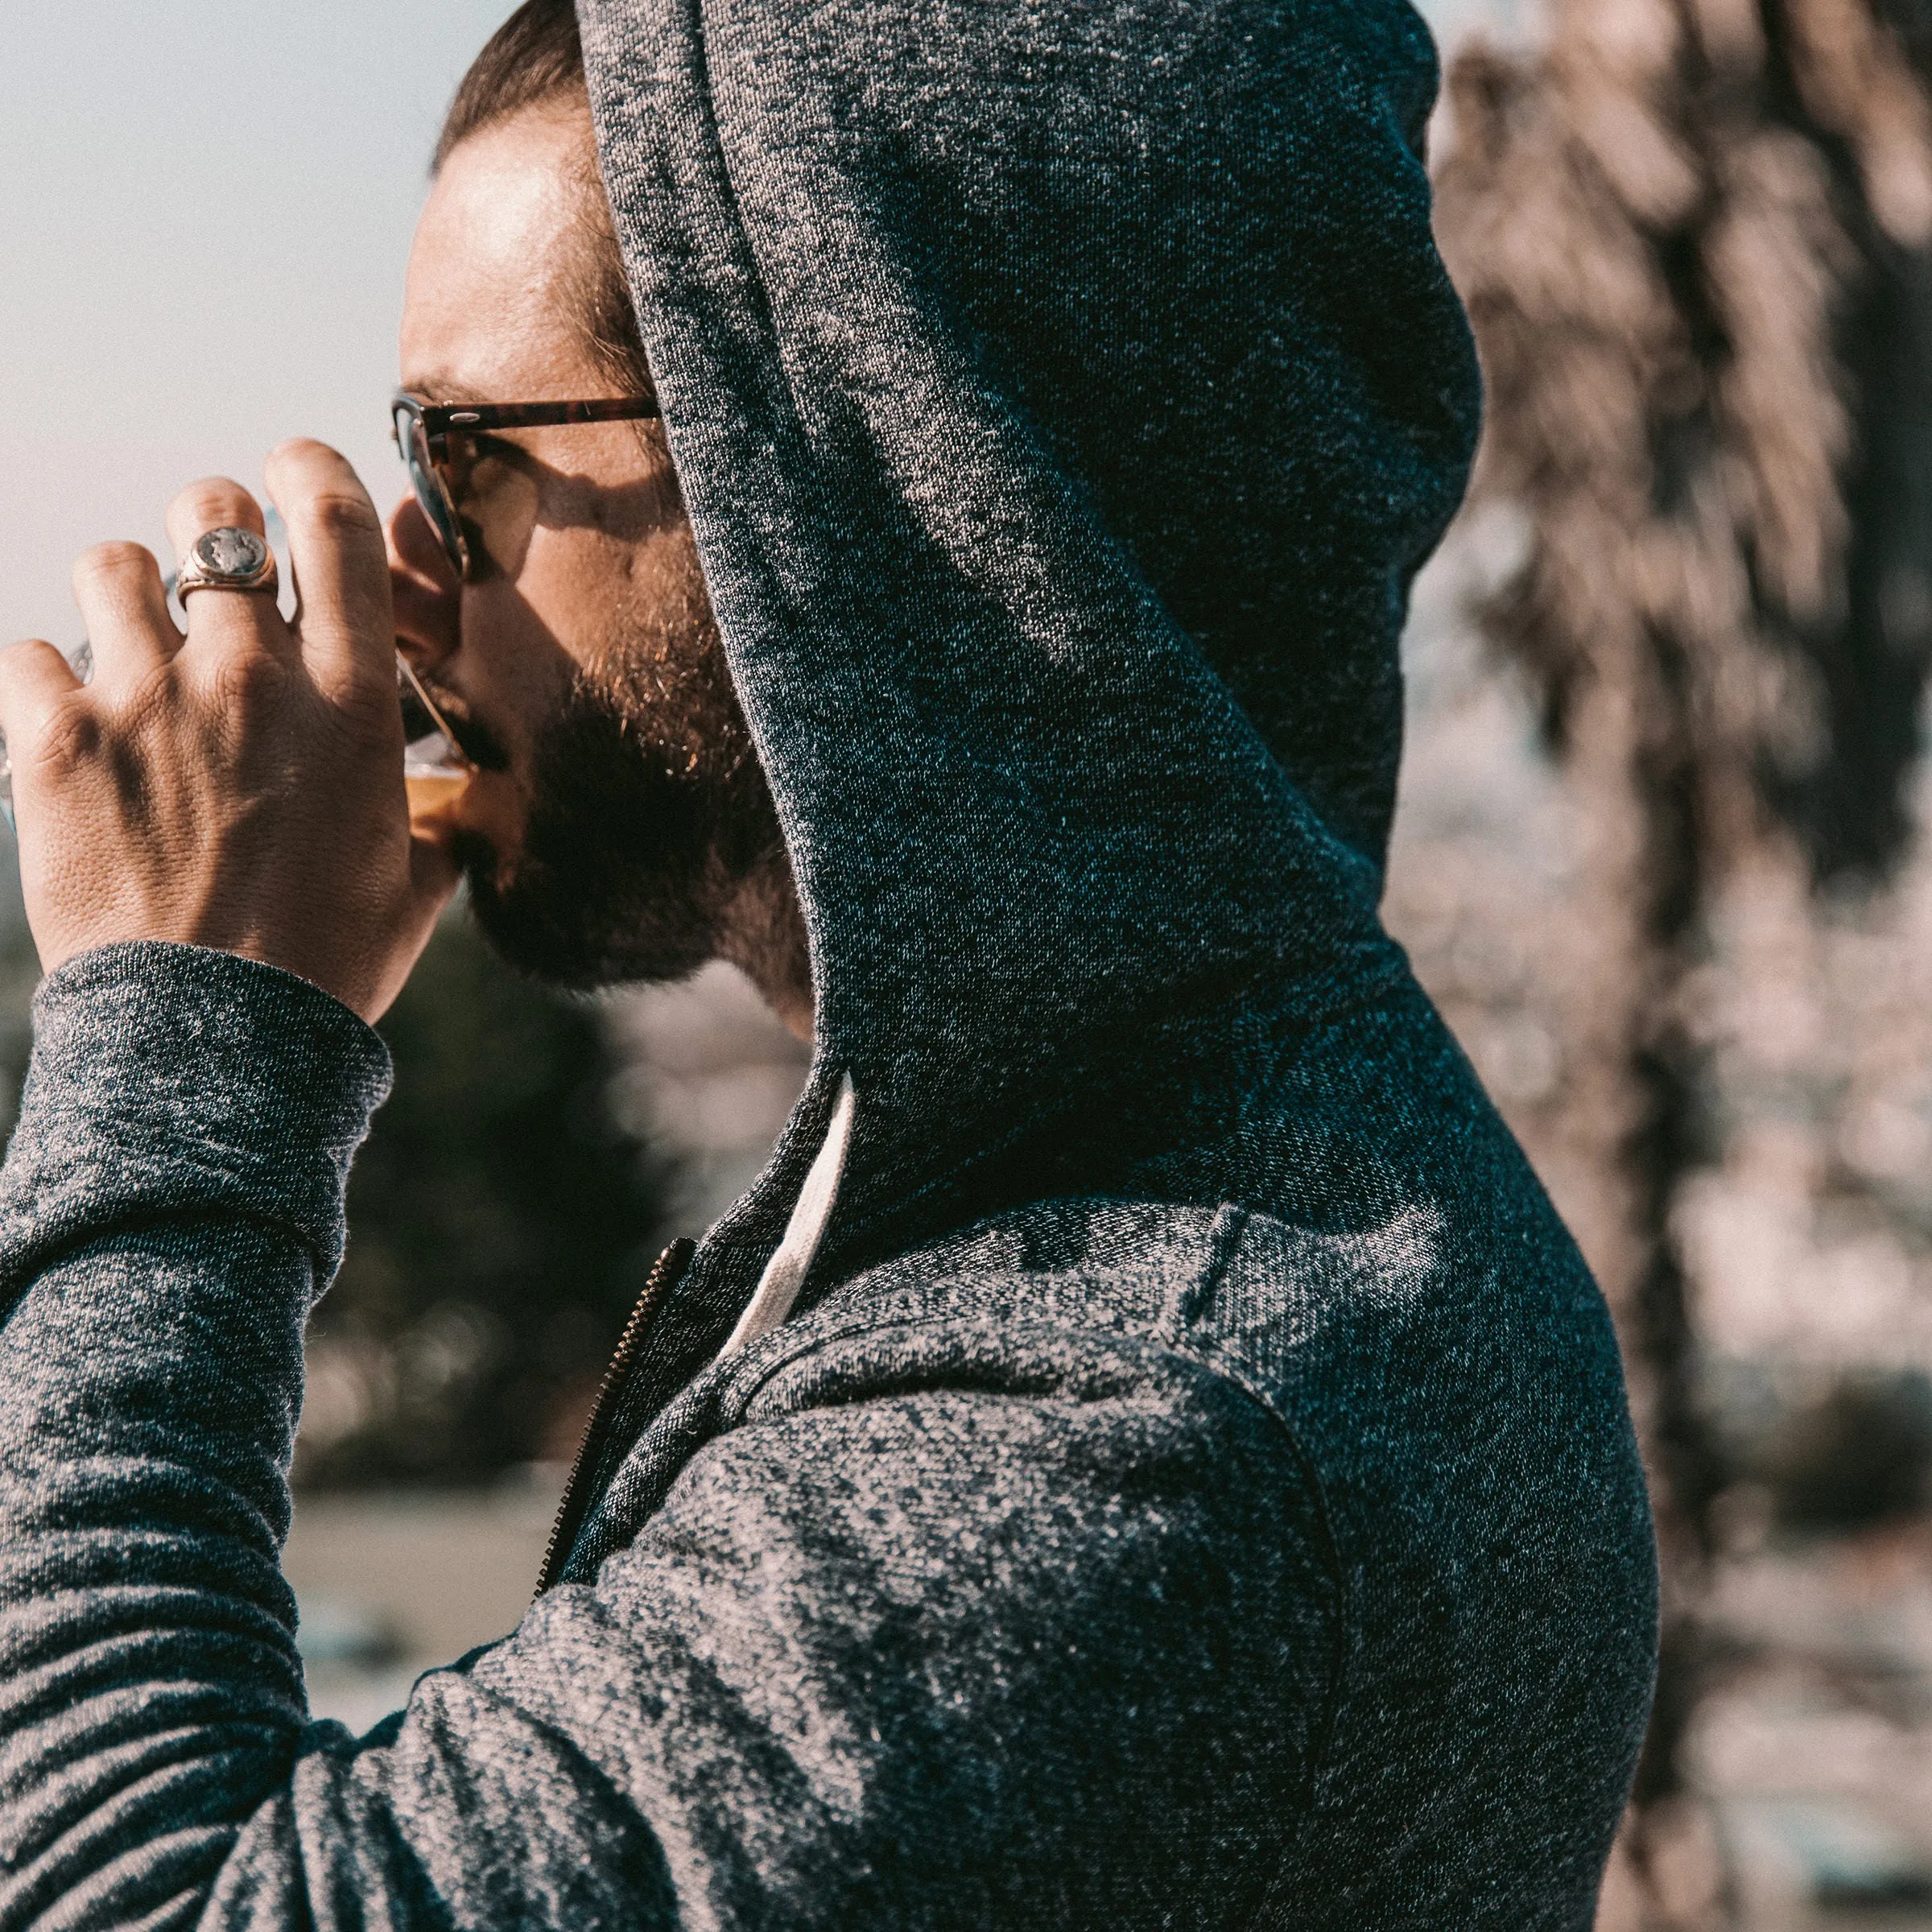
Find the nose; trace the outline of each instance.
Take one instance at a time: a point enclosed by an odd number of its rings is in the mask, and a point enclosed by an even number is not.
[[[460,643],[461,584],[431,526],[412,494],[399,501],[387,521],[386,530],[394,610],[397,646],[418,669],[431,669],[443,664],[456,651]]]

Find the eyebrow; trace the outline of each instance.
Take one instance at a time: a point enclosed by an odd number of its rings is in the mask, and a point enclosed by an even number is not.
[[[485,392],[434,373],[416,380],[405,379],[400,386],[431,402],[440,404],[483,404],[493,399]]]

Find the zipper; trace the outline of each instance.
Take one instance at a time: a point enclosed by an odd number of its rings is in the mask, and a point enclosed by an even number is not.
[[[695,1242],[681,1237],[663,1250],[653,1266],[597,1392],[546,1547],[534,1596],[539,1597],[556,1583],[587,1513],[589,1488],[605,1444],[603,1440],[619,1397],[636,1365],[645,1338],[658,1311],[683,1274],[695,1251]]]

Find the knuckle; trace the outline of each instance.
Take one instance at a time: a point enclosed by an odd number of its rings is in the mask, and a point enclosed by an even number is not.
[[[324,491],[311,497],[303,510],[302,518],[313,535],[327,539],[382,539],[382,521],[373,505],[365,496],[340,491]]]
[[[288,668],[269,652],[259,649],[225,652],[216,661],[209,676],[210,696],[223,713],[254,713],[279,703],[291,679]]]
[[[31,638],[19,640],[0,650],[0,689],[23,694],[33,689],[46,667],[46,660],[60,655],[55,646],[43,638]]]
[[[47,654],[58,654],[54,646],[40,638],[28,638],[16,641],[0,650],[0,678],[10,683],[20,676],[29,674],[35,661],[43,661]]]
[[[94,545],[80,555],[73,568],[76,583],[101,582],[133,575],[143,575],[158,568],[151,552],[141,545],[129,541],[109,541]]]
[[[371,673],[357,667],[330,694],[336,708],[353,730],[386,738],[396,727],[399,714],[394,680],[378,671]]]
[[[229,478],[213,477],[192,483],[179,492],[171,505],[171,520],[194,524],[198,528],[215,527],[236,522],[239,518],[251,517],[256,508],[253,497],[242,486]]]
[[[104,735],[101,720],[92,705],[68,700],[55,706],[42,720],[31,741],[31,757],[35,767],[54,776],[68,773],[90,761],[100,749]]]

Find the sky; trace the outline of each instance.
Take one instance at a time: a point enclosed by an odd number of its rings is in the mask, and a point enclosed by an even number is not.
[[[171,561],[160,523],[165,502],[185,482],[218,473],[258,488],[262,456],[287,436],[315,435],[344,450],[385,508],[403,485],[386,432],[402,273],[440,114],[463,70],[513,0],[9,0],[0,87],[0,643],[35,634],[70,647],[80,635],[67,582],[72,558],[99,539],[133,537]],[[1531,0],[1428,0],[1424,10],[1447,38],[1499,9],[1506,18]]]
[[[312,433],[344,449],[385,506],[402,484],[386,426],[402,271],[440,114],[469,59],[508,10],[512,0],[6,0],[6,54],[0,66],[0,642],[39,634],[65,646],[79,637],[68,582],[72,557],[95,540],[131,536],[169,559],[160,514],[175,489],[200,476],[224,473],[258,489],[262,456],[286,436]]]

